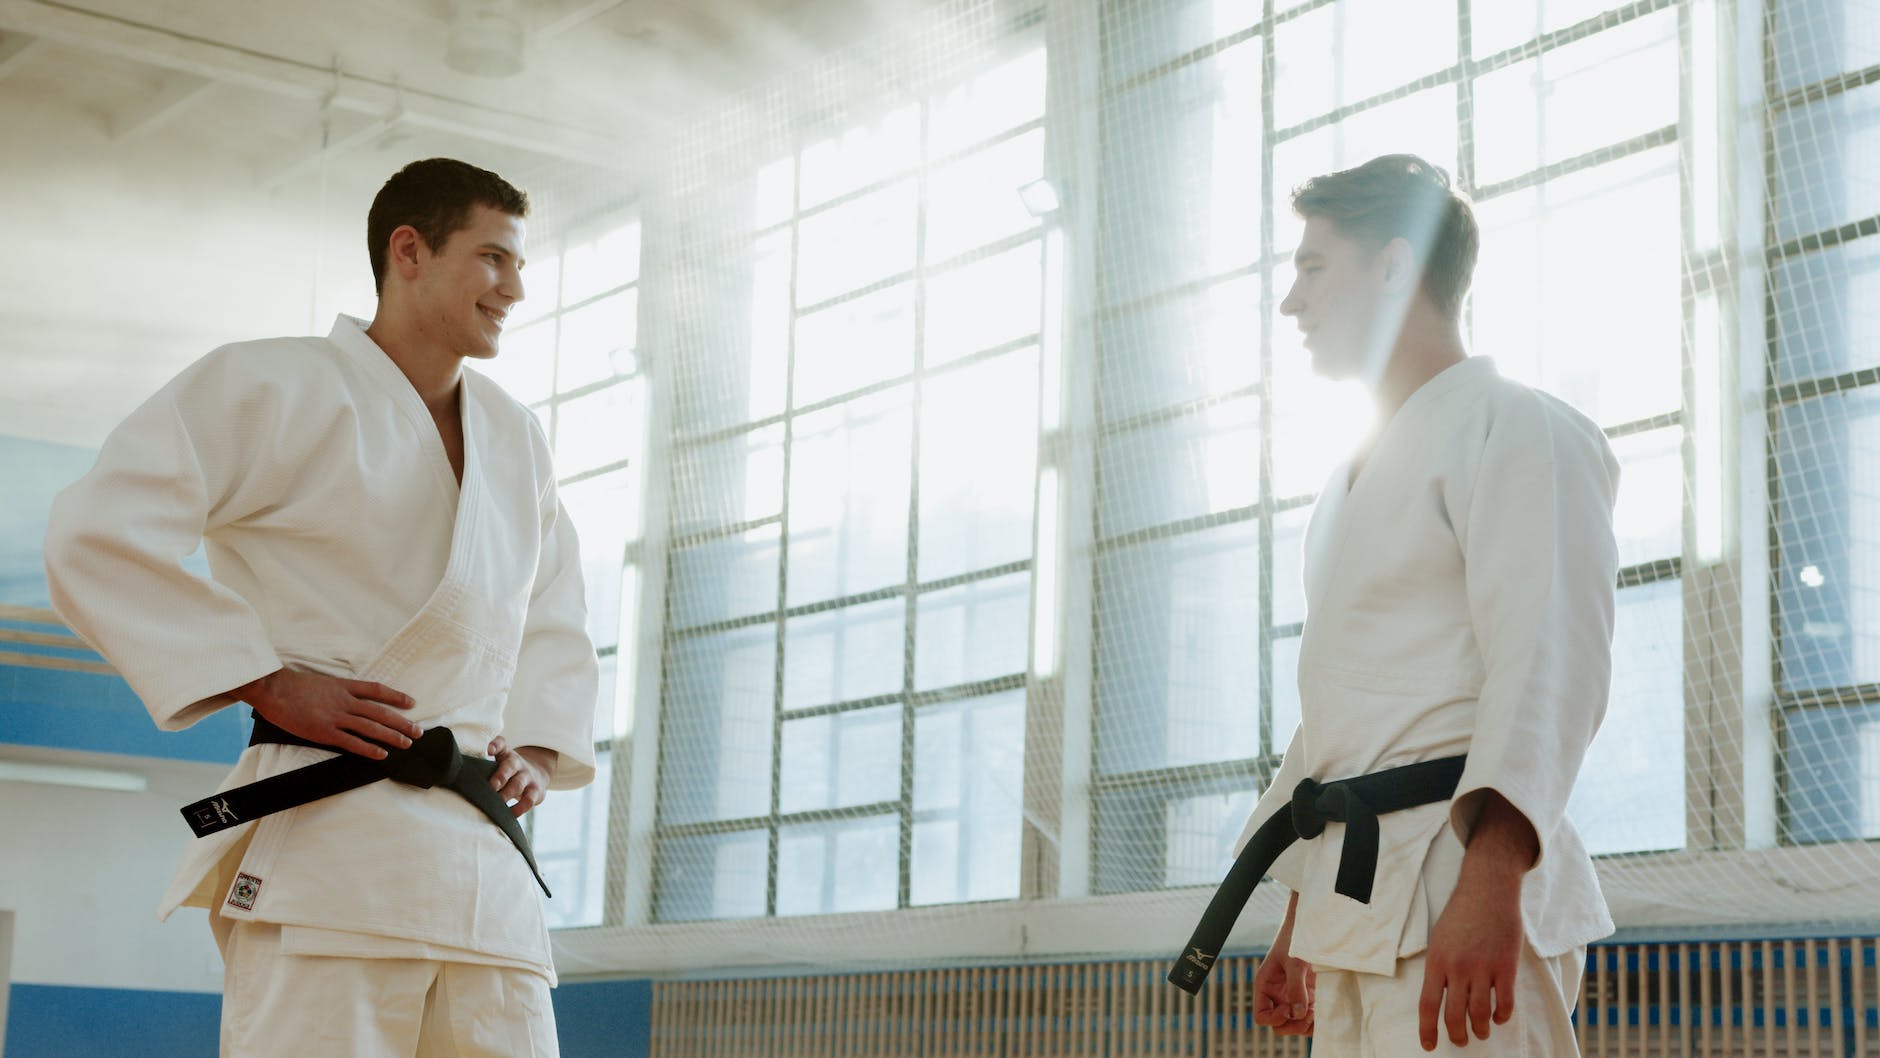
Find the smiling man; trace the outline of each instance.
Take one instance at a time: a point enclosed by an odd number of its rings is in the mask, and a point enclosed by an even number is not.
[[[506,314],[521,297],[526,196],[493,173],[447,158],[409,164],[380,189],[366,221],[379,307],[370,325],[342,315],[326,338],[281,338],[224,346],[191,366],[137,410],[106,440],[94,469],[56,501],[46,544],[47,570],[58,612],[121,671],[163,729],[176,730],[242,701],[255,712],[252,742],[218,792],[183,813],[197,834],[160,908],[206,907],[225,961],[223,1055],[556,1055],[551,960],[533,856],[517,822],[553,788],[576,788],[593,778],[591,719],[597,684],[574,532],[556,494],[548,444],[531,412],[461,363],[496,356]],[[182,563],[202,544],[212,577],[196,577]]]
[[[1379,431],[1326,482],[1306,530],[1304,575],[1308,606],[1298,669],[1303,719],[1241,845],[1284,828],[1293,842],[1270,867],[1294,895],[1257,982],[1256,1020],[1284,1034],[1311,1035],[1322,1058],[1390,1058],[1426,1052],[1564,1057],[1578,1052],[1570,1021],[1587,944],[1613,928],[1588,855],[1565,812],[1569,792],[1606,707],[1618,559],[1611,521],[1619,468],[1598,427],[1559,400],[1500,377],[1490,359],[1467,355],[1458,325],[1479,242],[1472,211],[1437,167],[1400,154],[1307,181],[1292,199],[1306,226],[1294,258],[1298,277],[1279,308],[1299,324],[1317,373],[1364,383],[1379,407]]]

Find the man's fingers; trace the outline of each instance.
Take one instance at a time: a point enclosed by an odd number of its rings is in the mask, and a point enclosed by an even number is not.
[[[380,683],[371,681],[345,680],[344,682],[348,690],[356,697],[367,699],[401,709],[408,709],[415,706],[415,700],[408,695]]]
[[[1477,1039],[1485,1040],[1489,1037],[1492,998],[1487,984],[1479,982],[1471,991],[1467,1005],[1470,1027]]]
[[[1467,1013],[1469,990],[1467,984],[1461,981],[1452,980],[1447,990],[1447,995],[1444,1005],[1444,1021],[1450,1042],[1457,1046],[1465,1046],[1468,1038]]]
[[[1433,1051],[1437,1045],[1438,1037],[1437,1023],[1440,1012],[1444,989],[1444,978],[1435,965],[1427,962],[1424,982],[1418,1004],[1420,1044],[1425,1051]]]
[[[1510,1020],[1514,1012],[1515,1000],[1515,970],[1511,967],[1507,972],[1497,979],[1494,989],[1495,994],[1493,1019],[1496,1024],[1505,1024]]]
[[[489,744],[487,750],[487,755],[492,758],[499,758],[507,747],[506,740],[501,736],[496,736]]]

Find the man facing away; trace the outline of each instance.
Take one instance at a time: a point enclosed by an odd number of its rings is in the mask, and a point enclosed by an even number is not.
[[[253,706],[257,735],[202,817],[217,826],[233,822],[243,786],[349,755],[351,764],[398,759],[427,728],[448,762],[483,765],[469,792],[380,780],[220,829],[194,840],[160,908],[206,907],[225,962],[221,1051],[226,1055],[556,1055],[550,992],[555,976],[533,866],[505,830],[553,789],[577,788],[593,778],[591,723],[597,684],[574,531],[557,497],[547,442],[533,415],[462,361],[495,357],[506,312],[521,299],[526,196],[495,174],[451,159],[411,163],[381,188],[366,219],[379,308],[370,324],[341,315],[327,338],[276,338],[221,347],[186,369],[112,432],[91,471],[56,500],[44,553],[55,608],[120,670],[163,729],[178,730],[238,701]],[[181,563],[203,544],[213,577],[195,577]]]
[[[1569,793],[1607,704],[1618,558],[1611,522],[1619,468],[1598,426],[1560,401],[1500,377],[1491,360],[1466,354],[1458,322],[1479,245],[1473,213],[1437,167],[1399,154],[1308,181],[1292,197],[1306,227],[1294,257],[1298,277],[1279,309],[1298,323],[1318,374],[1361,381],[1375,398],[1382,426],[1364,450],[1336,470],[1316,503],[1306,535],[1304,571],[1308,608],[1298,668],[1303,720],[1248,829],[1324,789],[1316,785],[1447,758],[1461,772],[1451,796],[1378,816],[1376,868],[1367,903],[1346,882],[1352,827],[1337,821],[1282,853],[1270,873],[1293,890],[1285,918],[1256,977],[1256,1021],[1289,1035],[1312,1035],[1318,1058],[1390,1058],[1427,1052],[1561,1057],[1578,1053],[1571,1025],[1587,945],[1613,928],[1588,854],[1565,812]]]

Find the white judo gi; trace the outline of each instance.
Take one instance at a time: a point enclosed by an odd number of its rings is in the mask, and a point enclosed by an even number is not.
[[[93,469],[55,501],[45,551],[52,597],[59,614],[118,668],[164,730],[178,730],[231,703],[225,693],[284,666],[382,683],[416,699],[408,717],[425,728],[448,724],[465,753],[481,754],[493,736],[558,752],[554,789],[578,788],[593,778],[592,713],[599,676],[586,621],[576,535],[557,497],[547,441],[532,414],[482,375],[462,373],[464,467],[458,484],[429,411],[397,365],[364,334],[364,323],[342,315],[327,338],[272,339],[222,347],[194,364],[133,413],[107,440]],[[539,892],[524,860],[492,821],[456,794],[383,781],[191,841],[159,914],[184,905],[212,908],[226,923],[274,923],[284,949],[302,954],[445,960],[521,969],[554,980]],[[265,744],[245,750],[222,790],[331,757],[325,750]],[[202,542],[214,580],[193,576],[181,563]]]
[[[1306,533],[1304,571],[1308,608],[1298,665],[1303,720],[1239,844],[1272,813],[1286,811],[1295,786],[1306,777],[1325,782],[1466,752],[1469,757],[1454,800],[1380,816],[1380,851],[1372,900],[1366,905],[1333,892],[1345,826],[1332,821],[1318,839],[1297,843],[1276,861],[1270,874],[1299,895],[1289,953],[1319,968],[1321,997],[1340,988],[1325,972],[1397,976],[1400,962],[1419,955],[1456,882],[1481,791],[1496,790],[1532,823],[1540,841],[1540,859],[1523,881],[1522,906],[1527,945],[1543,964],[1575,953],[1613,929],[1591,860],[1565,810],[1572,786],[1607,704],[1618,557],[1611,523],[1619,468],[1598,426],[1557,399],[1500,377],[1489,359],[1474,357],[1450,367],[1418,389],[1386,424],[1354,482],[1348,464],[1337,468],[1317,502]],[[1414,1048],[1415,1019],[1388,1029]],[[1422,973],[1402,982],[1413,1015]],[[1320,1036],[1326,1035],[1328,1009],[1319,1010]]]

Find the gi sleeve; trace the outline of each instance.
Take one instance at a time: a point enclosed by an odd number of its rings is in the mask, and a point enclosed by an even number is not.
[[[506,707],[504,736],[512,746],[536,745],[558,752],[559,758],[551,789],[576,789],[593,781],[596,765],[593,741],[593,718],[600,684],[595,649],[586,629],[587,614],[577,533],[551,482],[542,497],[542,543],[519,650],[516,673]]]
[[[1451,810],[1451,823],[1465,846],[1488,790],[1498,792],[1530,821],[1539,841],[1538,864],[1565,815],[1569,794],[1607,706],[1618,562],[1612,519],[1618,467],[1598,427],[1536,394],[1525,391],[1498,408],[1466,492],[1450,499],[1449,510],[1463,553],[1468,606],[1485,670],[1468,758]]]
[[[54,499],[43,553],[52,601],[62,619],[119,670],[163,730],[181,730],[235,700],[228,692],[283,667],[258,614],[239,594],[182,566],[208,532],[261,509],[283,488],[284,474],[271,472],[266,455],[280,450],[269,430],[279,395],[248,384],[243,370],[218,351],[190,368],[138,408],[107,438],[91,471]]]

